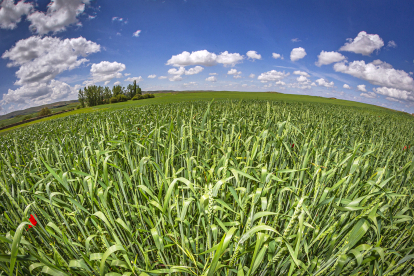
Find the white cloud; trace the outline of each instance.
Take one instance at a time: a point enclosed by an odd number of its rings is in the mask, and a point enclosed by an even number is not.
[[[150,75],[147,77],[152,79],[157,77],[156,76],[154,73],[153,75]]]
[[[114,84],[114,86],[119,85],[121,85],[121,82],[120,81],[116,81]]]
[[[379,94],[390,97],[396,98],[401,100],[414,101],[414,92],[410,91],[402,90],[394,88],[380,87],[378,88],[374,88],[373,90],[378,94]]]
[[[212,82],[216,82],[217,80],[215,76],[211,76],[207,78],[204,80]]]
[[[3,98],[0,105],[15,104],[19,104],[20,109],[23,108],[27,108],[31,106],[36,106],[63,100],[71,100],[76,99],[77,95],[77,90],[81,87],[79,86],[71,87],[66,83],[55,80],[52,80],[48,83],[33,83],[24,85],[14,90],[9,89],[7,93],[3,95]],[[18,106],[12,105],[8,111],[13,111]]]
[[[318,83],[319,86],[323,86],[328,88],[332,88],[334,86],[334,82],[333,81],[331,82],[327,82],[325,79],[321,78],[317,80],[314,82]]]
[[[185,72],[185,68],[183,67],[178,68],[180,69],[172,68],[168,70],[168,74],[175,75],[183,75]]]
[[[140,75],[139,77],[131,77],[124,80],[125,81],[130,82],[134,82],[135,80],[138,84],[140,81],[143,81],[143,79]]]
[[[242,87],[247,87],[249,85],[247,84],[242,84]]]
[[[14,4],[14,0],[3,0],[3,1],[0,5],[0,28],[5,29],[13,29],[17,27],[17,23],[21,22],[21,17],[30,13],[30,12],[33,8],[33,4],[31,3],[25,3],[25,0],[20,1],[16,4]]]
[[[386,100],[396,102],[403,103],[403,102],[397,99],[390,97],[386,97]]]
[[[91,72],[92,78],[92,82],[94,83],[105,82],[105,85],[109,83],[112,79],[117,78],[122,78],[122,75],[123,76],[121,72],[125,70],[126,66],[124,64],[116,62],[103,61],[97,64],[92,64],[90,72]],[[126,79],[129,80],[133,78],[131,78]]]
[[[294,71],[293,74],[298,75],[305,76],[306,77],[310,77],[310,76],[307,72],[296,70],[298,71]]]
[[[222,64],[225,66],[229,65],[230,66],[234,66],[239,63],[243,60],[243,56],[238,53],[229,53],[226,51],[217,56],[217,62]]]
[[[229,65],[233,66],[238,63],[239,63],[243,60],[243,56],[238,53],[228,53],[228,51],[223,52],[218,55],[211,53],[206,50],[197,51],[190,53],[185,51],[180,54],[173,56],[167,61],[167,65],[170,65],[178,67],[183,66],[199,65],[206,66],[213,66],[219,63],[225,66]]]
[[[385,45],[382,39],[376,34],[368,34],[364,31],[361,31],[357,36],[355,39],[349,38],[347,40],[348,42],[338,50],[343,51],[345,51],[352,52],[364,55],[369,55],[376,50],[378,50]]]
[[[249,75],[249,78],[255,78],[256,75],[252,73],[252,74]]]
[[[369,92],[367,93],[361,93],[360,96],[367,98],[376,98],[376,94],[373,92]]]
[[[193,68],[188,69],[190,70],[185,71],[185,74],[188,75],[192,75],[197,74],[203,71],[204,69],[204,68],[200,66],[196,66]]]
[[[366,89],[366,85],[357,85],[357,89],[360,91],[364,92],[368,91]]]
[[[345,59],[346,59],[346,57],[339,53],[334,51],[329,52],[325,51],[321,51],[321,52],[318,56],[318,61],[314,64],[317,66],[327,65],[333,63],[339,62]]]
[[[301,83],[306,82],[310,82],[310,80],[306,77],[302,75],[298,77],[297,80],[299,82],[303,82]]]
[[[263,73],[259,76],[258,75],[258,80],[259,80],[263,83],[267,82],[268,81],[275,81],[280,80],[290,75],[290,73],[287,73],[274,70],[273,70]]]
[[[286,83],[282,81],[278,80],[280,81],[278,81],[274,84],[278,85],[282,85],[282,86],[286,85]]]
[[[259,54],[255,51],[248,51],[246,54],[246,55],[248,58],[253,60],[258,59],[260,60],[262,58],[260,54]]]
[[[300,47],[296,48],[294,48],[291,52],[290,57],[291,61],[296,61],[305,57],[307,54],[304,48]]]
[[[397,47],[397,43],[396,45],[395,41],[392,40],[388,42],[387,47],[390,48],[396,48]]]
[[[134,32],[133,35],[135,37],[139,37],[139,36],[141,32],[141,30],[138,30]]]
[[[377,60],[373,61],[373,62],[366,64],[365,61],[354,61],[349,64],[345,62],[337,63],[333,66],[335,71],[345,73],[353,76],[367,81],[375,85],[398,89],[411,91],[414,90],[414,80],[409,74],[402,70],[397,70],[393,68],[390,64]]]
[[[297,38],[294,38],[290,40],[293,42],[300,42],[301,40]]]
[[[347,89],[351,89],[351,88],[348,84],[344,84],[343,87],[343,88]]]
[[[315,82],[313,82],[312,81],[311,86],[317,86]]]
[[[158,77],[158,79],[167,79],[169,77],[165,76],[162,76]]]
[[[175,75],[171,77],[168,79],[171,81],[181,81],[183,78],[182,79],[181,75]]]
[[[195,82],[188,82],[190,83],[185,83],[182,85],[187,86],[195,86],[199,85]]]
[[[219,75],[216,73],[209,73],[209,75]]]
[[[232,69],[228,71],[227,74],[232,75],[239,75],[243,72],[237,71],[236,69]]]
[[[227,72],[228,75],[232,75],[234,79],[235,78],[236,79],[241,78],[240,74],[242,74],[242,72],[240,71],[235,70],[237,69],[232,69]]]
[[[413,72],[409,72],[410,75],[414,75],[414,73]]]
[[[59,38],[33,36],[19,41],[13,47],[5,52],[1,57],[5,59],[7,58],[11,61],[7,67],[20,66],[16,74],[19,80],[14,84],[19,85],[34,83],[43,83],[51,81],[57,75],[67,70],[73,70],[89,60],[84,57],[92,53],[100,52],[100,45],[93,42],[89,41],[82,37],[62,40]]]
[[[132,74],[129,73],[125,73],[124,76],[128,76]]]
[[[42,35],[46,34],[50,32],[55,33],[60,32],[66,30],[66,27],[73,24],[80,24],[77,17],[84,12],[85,8],[85,4],[89,4],[90,0],[54,0],[49,3],[48,8],[46,13],[39,11],[37,11],[27,16],[27,18],[31,23],[30,27],[32,31]]]
[[[279,54],[275,53],[272,53],[272,57],[275,59],[278,59],[279,58],[283,60],[285,58]]]

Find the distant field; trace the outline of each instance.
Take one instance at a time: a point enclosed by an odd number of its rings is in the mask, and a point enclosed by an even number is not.
[[[345,106],[361,108],[367,110],[382,112],[400,113],[403,115],[410,116],[408,114],[372,105],[356,102],[337,99],[332,99],[314,96],[297,95],[277,93],[275,92],[241,92],[219,91],[213,92],[182,92],[160,93],[155,94],[155,99],[150,99],[124,102],[120,103],[103,105],[80,109],[69,112],[63,114],[42,119],[37,121],[24,124],[8,129],[0,131],[0,134],[5,133],[18,128],[46,121],[81,113],[86,113],[105,110],[115,110],[129,107],[140,106],[150,104],[161,104],[186,101],[193,101],[217,99],[217,100],[221,99],[268,100],[286,102],[320,103],[335,104]],[[21,121],[22,117],[0,121],[6,125]],[[75,103],[60,108],[52,109],[55,112],[75,107],[79,104]]]
[[[34,112],[30,112],[24,115],[19,115],[9,119],[0,120],[0,125],[4,125],[4,126],[16,123],[22,121],[23,118],[28,115],[32,115],[32,117],[34,117],[38,116],[39,111],[32,111]],[[65,106],[60,107],[56,108],[48,108],[54,113],[56,113],[61,111],[66,110],[73,108],[77,108],[75,107],[80,103],[72,103]]]

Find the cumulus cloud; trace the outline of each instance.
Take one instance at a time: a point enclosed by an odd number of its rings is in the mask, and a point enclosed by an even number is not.
[[[204,69],[203,67],[199,66],[195,66],[194,68],[190,68],[190,69],[185,71],[185,75],[192,75],[197,74],[203,71]]]
[[[323,65],[327,65],[333,63],[339,62],[345,59],[346,59],[346,57],[339,53],[334,51],[329,52],[325,51],[321,51],[321,52],[318,56],[318,61],[314,64],[319,67]]]
[[[327,88],[332,88],[334,86],[334,82],[333,81],[331,82],[327,82],[325,79],[321,78],[315,81],[319,86],[323,86]]]
[[[15,90],[9,89],[7,93],[3,95],[3,98],[0,105],[15,104],[20,104],[21,107],[27,108],[31,106],[36,106],[54,102],[64,100],[69,100],[76,99],[77,91],[80,87],[79,86],[71,87],[66,83],[56,80],[52,80],[48,83],[33,83],[24,85],[19,88]],[[14,110],[13,109],[9,110],[10,111]]]
[[[368,56],[369,55],[376,50],[378,50],[385,45],[382,39],[376,34],[368,34],[364,31],[361,31],[357,36],[355,39],[349,38],[347,40],[348,42],[338,50],[343,51],[345,51],[352,52]]]
[[[165,76],[162,76],[158,77],[158,79],[167,79],[169,77]]]
[[[414,101],[414,92],[410,91],[403,90],[394,88],[380,87],[378,88],[374,88],[373,90],[378,94],[386,96],[391,97],[402,100]]]
[[[90,0],[55,0],[49,3],[46,13],[39,11],[30,14],[27,18],[31,23],[30,27],[32,31],[41,35],[46,34],[50,32],[55,33],[60,32],[66,30],[66,27],[73,24],[80,24],[78,20],[78,16],[84,12],[86,4],[89,4]]]
[[[272,53],[272,57],[275,59],[278,59],[279,58],[283,60],[285,58],[279,54],[275,53]]]
[[[113,84],[116,86],[117,85],[121,85],[121,82],[119,81],[117,81]]]
[[[273,70],[263,73],[259,76],[258,75],[258,80],[259,80],[263,83],[265,83],[269,81],[277,81],[282,79],[290,75],[290,73],[287,73],[274,70]]]
[[[298,75],[305,76],[306,77],[310,77],[310,76],[307,72],[296,70],[298,71],[294,71],[293,74]]]
[[[204,80],[212,82],[216,82],[217,80],[215,76],[211,76],[207,78]]]
[[[397,70],[393,68],[390,64],[377,60],[373,61],[373,62],[366,64],[365,61],[354,61],[350,63],[345,62],[337,63],[333,66],[335,71],[340,72],[351,75],[360,79],[365,80],[375,85],[398,89],[411,91],[414,90],[414,80],[409,74],[402,70]]]
[[[180,69],[172,68],[168,70],[168,74],[175,75],[183,75],[185,72],[185,68],[183,67],[178,68]]]
[[[26,3],[25,0],[20,1],[16,4],[14,4],[14,0],[4,0],[0,5],[0,28],[5,29],[13,29],[17,27],[17,23],[21,22],[21,17],[24,15],[28,15],[34,8],[32,3]]]
[[[262,58],[260,54],[259,54],[255,51],[249,51],[246,53],[246,57],[247,55],[248,59],[252,59],[253,60],[258,59],[260,60]]]
[[[117,78],[122,78],[122,75],[123,76],[121,72],[125,70],[126,66],[124,64],[116,62],[103,61],[97,64],[92,64],[90,72],[91,72],[92,80],[93,83],[105,82],[105,85],[109,83],[112,79]],[[134,79],[132,78],[128,78],[127,80]]]
[[[84,57],[100,51],[100,45],[97,44],[82,37],[62,40],[58,38],[33,36],[19,41],[12,48],[3,53],[2,58],[10,60],[8,67],[18,66],[20,67],[16,74],[18,78],[15,85],[23,85],[33,83],[45,83],[51,81],[57,75],[67,70],[73,70],[89,60]]]
[[[141,81],[143,81],[143,79],[140,75],[139,77],[131,77],[124,80],[128,82],[132,82],[136,81],[138,83]]]
[[[357,85],[357,89],[360,91],[364,92],[368,91],[366,89],[366,85]]]
[[[232,69],[228,71],[227,74],[232,75],[234,76],[232,77],[236,79],[241,78],[240,74],[243,72],[237,71],[236,69]]]
[[[150,75],[147,77],[152,79],[157,77],[156,76],[154,73],[153,75]]]
[[[194,86],[199,85],[195,82],[188,82],[190,83],[185,83],[182,85],[187,86]]]
[[[176,75],[172,76],[168,79],[171,81],[180,81],[184,78],[181,77],[181,75]]]
[[[274,84],[279,85],[285,86],[286,84],[286,83],[280,80],[278,81]]]
[[[369,92],[367,93],[361,93],[360,96],[367,98],[375,98],[378,96],[373,92]]]
[[[290,57],[291,61],[296,61],[305,57],[307,54],[304,48],[300,47],[296,48],[294,48],[291,52]]]
[[[386,97],[386,100],[396,102],[403,103],[403,102],[397,99],[390,97]]]
[[[135,37],[139,37],[139,36],[141,32],[141,30],[138,30],[134,32],[133,35]]]
[[[392,40],[388,42],[387,47],[390,48],[396,48],[397,47],[397,43],[396,45],[395,41]]]
[[[310,82],[310,80],[306,77],[302,75],[298,77],[297,80],[297,81],[302,83],[306,82]]]
[[[239,63],[243,60],[243,56],[238,53],[228,53],[228,51],[223,52],[218,55],[211,53],[206,50],[197,51],[190,53],[185,51],[180,54],[173,56],[167,61],[167,65],[177,66],[175,67],[185,66],[198,65],[207,66],[207,67],[216,65],[220,63],[226,66],[230,65],[233,66]]]
[[[351,88],[348,84],[344,84],[343,87],[343,88],[347,89],[351,89]]]
[[[252,73],[252,74],[249,75],[249,78],[255,78],[256,75]]]

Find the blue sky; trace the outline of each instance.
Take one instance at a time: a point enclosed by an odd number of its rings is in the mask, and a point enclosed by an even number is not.
[[[112,86],[117,83],[126,86],[136,79],[143,90],[203,90],[270,91],[331,97],[363,102],[414,113],[414,16],[414,3],[410,1],[298,1],[239,0],[235,1],[197,0],[152,0],[134,1],[50,0],[26,1],[0,0],[0,113],[4,114],[16,110],[42,104],[77,98],[78,89],[91,84]]]

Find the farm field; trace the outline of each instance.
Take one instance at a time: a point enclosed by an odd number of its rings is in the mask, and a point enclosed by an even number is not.
[[[413,217],[414,129],[413,116],[359,103],[314,97],[266,93],[197,93],[158,94],[152,99],[86,108],[49,118],[6,133],[0,137],[0,271],[6,275],[212,275],[413,275]]]
[[[129,107],[140,106],[148,104],[156,104],[160,103],[164,104],[173,102],[192,101],[204,100],[221,99],[250,100],[254,99],[259,100],[275,100],[289,103],[293,102],[316,103],[324,103],[335,104],[352,107],[362,108],[367,110],[387,112],[397,112],[397,111],[385,109],[377,106],[356,102],[337,99],[332,99],[320,97],[301,95],[286,94],[271,92],[256,92],[252,93],[246,92],[232,92],[228,91],[206,92],[186,92],[159,93],[155,94],[155,99],[150,99],[124,102],[112,104],[101,105],[79,109],[63,114],[20,125],[15,127],[0,131],[0,135],[18,128],[34,124],[38,122],[42,122],[75,114],[107,110],[115,110]],[[18,121],[18,120],[14,118],[12,119],[1,121],[6,125]],[[60,111],[68,108],[67,107],[53,109],[53,111]],[[75,108],[77,104],[71,104],[70,107]],[[407,113],[403,115],[409,116]]]

